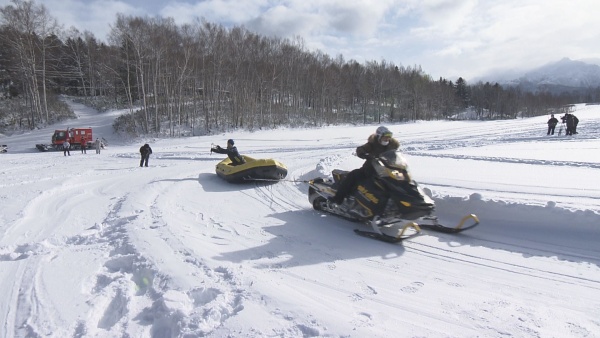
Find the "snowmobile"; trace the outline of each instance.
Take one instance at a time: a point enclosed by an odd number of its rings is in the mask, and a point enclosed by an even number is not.
[[[332,170],[332,179],[315,178],[309,181],[308,198],[314,209],[332,214],[353,221],[364,223],[371,226],[371,230],[356,229],[355,232],[359,235],[393,243],[418,235],[422,228],[448,233],[457,233],[474,227],[480,223],[476,215],[472,214],[465,216],[456,227],[448,227],[439,223],[437,217],[433,216],[435,206],[434,202],[411,177],[405,157],[399,152],[391,150],[368,160],[372,174],[364,180],[358,182],[352,194],[346,197],[341,204],[331,203],[330,198],[334,196],[341,181],[349,172],[337,169]],[[474,221],[470,225],[464,226],[468,220]]]

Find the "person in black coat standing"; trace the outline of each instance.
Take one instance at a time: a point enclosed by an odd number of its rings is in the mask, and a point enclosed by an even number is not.
[[[562,123],[565,124],[566,124],[566,128],[565,135],[571,135],[572,122],[572,118],[569,113],[565,113],[565,115],[561,117]]]
[[[144,166],[147,167],[148,167],[148,162],[150,154],[152,154],[152,150],[149,144],[144,144],[140,149],[141,158],[140,163],[140,167]]]
[[[553,135],[555,130],[555,128],[558,123],[558,119],[555,118],[553,113],[552,115],[551,113],[551,118],[549,119],[547,123],[548,125],[548,130],[547,135]]]

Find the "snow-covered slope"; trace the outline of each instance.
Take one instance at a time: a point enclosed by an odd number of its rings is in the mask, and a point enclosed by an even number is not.
[[[110,123],[117,113],[101,114],[73,103],[80,119],[69,124],[91,126],[110,143],[100,154],[72,152],[70,157],[57,152],[39,153],[33,146],[48,139],[51,129],[0,139],[0,143],[9,145],[9,153],[0,154],[0,299],[1,337],[505,337],[595,337],[600,330],[600,158],[600,106],[578,106],[575,112],[580,120],[577,136],[546,136],[546,117],[506,121],[430,122],[390,125],[409,160],[414,178],[433,195],[441,221],[451,224],[470,211],[480,216],[481,225],[458,236],[428,232],[394,246],[354,235],[352,229],[362,226],[314,211],[307,200],[307,179],[328,176],[333,168],[353,169],[362,162],[351,154],[377,126],[243,132],[183,139],[123,141],[110,133]],[[288,179],[277,183],[229,184],[215,176],[214,167],[224,156],[209,153],[211,142],[222,145],[232,137],[241,152],[259,158],[277,158],[289,167]],[[138,147],[147,141],[153,149],[149,168],[139,168]]]

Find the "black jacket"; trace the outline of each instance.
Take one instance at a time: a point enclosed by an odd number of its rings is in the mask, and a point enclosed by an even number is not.
[[[240,155],[238,151],[236,146],[232,146],[231,148],[223,148],[217,145],[216,147],[211,148],[211,151],[214,152],[222,154],[227,154],[232,163],[232,165],[237,165],[244,164],[245,162],[244,158]]]
[[[379,141],[376,134],[369,135],[368,142],[363,145],[356,148],[356,155],[360,158],[367,160],[363,164],[362,168],[366,169],[370,168],[369,164],[369,159],[377,157],[384,152],[390,150],[397,150],[400,145],[398,141],[394,138],[390,138],[390,140],[388,144],[384,146]]]
[[[140,151],[141,155],[145,157],[150,155],[151,153],[152,155],[152,150],[150,146],[148,144],[144,144],[141,148],[140,146]]]

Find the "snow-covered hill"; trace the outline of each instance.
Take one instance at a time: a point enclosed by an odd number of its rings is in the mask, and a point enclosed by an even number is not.
[[[528,71],[504,71],[486,75],[473,81],[482,81],[497,82],[502,85],[513,86],[518,86],[525,90],[530,91],[570,92],[583,90],[600,87],[600,65],[589,60],[585,61],[570,60],[569,58],[564,58],[560,60]]]
[[[361,225],[314,211],[307,199],[307,179],[328,176],[333,168],[352,169],[362,164],[352,153],[377,126],[243,132],[181,139],[123,141],[110,133],[110,123],[119,112],[100,114],[80,105],[71,103],[80,118],[69,125],[90,126],[110,144],[101,154],[73,152],[69,157],[57,152],[38,153],[33,145],[48,140],[53,128],[0,139],[10,150],[0,156],[0,314],[0,337],[509,337],[595,337],[600,331],[600,161],[600,106],[576,106],[579,135],[546,135],[546,117],[504,121],[442,121],[389,125],[409,159],[413,177],[435,197],[439,219],[450,225],[467,213],[476,213],[482,224],[458,236],[425,231],[418,237],[393,245],[357,236],[351,231]],[[289,167],[288,179],[277,183],[229,184],[217,177],[213,168],[224,156],[209,153],[211,143],[223,144],[232,137],[241,152],[259,158],[277,158]],[[138,147],[147,141],[153,149],[149,168],[139,168]]]
[[[522,78],[523,81],[535,83],[539,86],[548,85],[560,85],[570,87],[575,87],[592,88],[600,86],[600,66],[595,64],[590,64],[580,61],[576,61],[565,58],[557,62],[549,64],[526,73]]]

